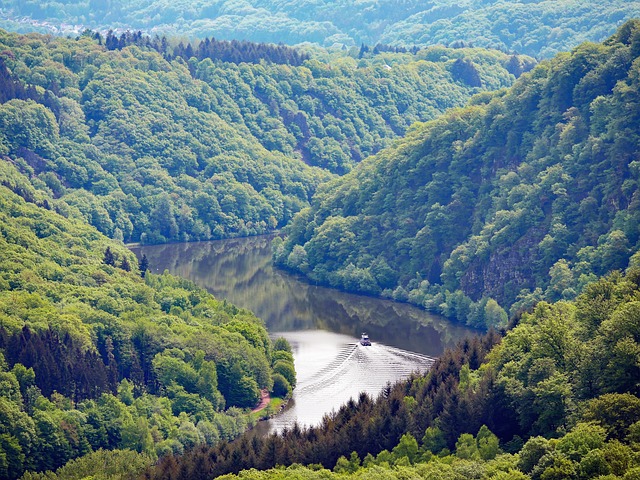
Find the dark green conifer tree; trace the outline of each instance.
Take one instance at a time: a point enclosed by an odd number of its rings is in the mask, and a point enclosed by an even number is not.
[[[144,278],[148,269],[149,263],[147,257],[143,254],[142,258],[139,264],[139,268],[141,277]]]
[[[114,266],[115,264],[115,258],[110,248],[111,247],[107,247],[104,253],[104,257],[103,262],[108,265]]]

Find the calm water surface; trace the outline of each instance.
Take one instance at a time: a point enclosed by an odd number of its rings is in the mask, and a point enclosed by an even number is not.
[[[272,337],[285,336],[292,346],[299,384],[286,411],[268,423],[268,429],[279,430],[296,422],[306,425],[316,425],[325,414],[338,409],[340,405],[364,391],[376,396],[386,384],[404,378],[414,371],[424,371],[442,351],[473,331],[450,323],[444,319],[405,304],[347,293],[306,283],[297,277],[273,268],[271,261],[271,236],[218,241],[138,247],[132,249],[139,256],[146,254],[152,271],[159,274],[165,270],[193,281],[219,298],[225,298],[238,306],[250,309],[263,320]],[[370,347],[362,347],[358,342],[361,332],[367,331],[373,343]]]

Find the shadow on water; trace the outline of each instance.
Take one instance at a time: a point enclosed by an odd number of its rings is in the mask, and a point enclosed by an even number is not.
[[[209,242],[137,247],[132,249],[140,258],[144,253],[154,274],[165,270],[189,279],[219,297],[251,310],[263,320],[272,336],[285,336],[292,346],[298,381],[292,400],[285,411],[259,428],[260,432],[279,431],[295,422],[305,425],[317,425],[324,415],[338,409],[340,405],[364,391],[376,397],[386,385],[408,376],[413,372],[425,372],[443,349],[474,332],[409,305],[370,297],[351,294],[309,284],[297,277],[273,268],[271,261],[271,236]],[[359,344],[360,332],[368,332],[373,344],[366,347]]]
[[[205,242],[137,247],[132,250],[140,256],[144,253],[148,258],[151,271],[161,274],[166,268],[169,272],[188,278],[220,298],[225,298],[237,305],[249,309],[262,319],[270,332],[286,332],[310,330],[323,330],[359,338],[361,332],[366,331],[374,341],[431,356],[438,356],[442,351],[473,331],[412,306],[387,300],[347,293],[307,283],[294,275],[273,268],[271,261],[271,236]]]

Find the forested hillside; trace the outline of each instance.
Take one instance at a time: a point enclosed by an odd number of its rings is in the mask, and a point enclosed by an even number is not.
[[[640,130],[640,21],[629,22],[603,44],[585,43],[573,51],[543,63],[519,79],[510,90],[476,96],[467,108],[450,111],[436,120],[413,129],[402,141],[363,163],[351,173],[324,185],[315,196],[311,208],[303,210],[290,224],[286,241],[277,245],[275,256],[277,263],[305,274],[311,279],[342,288],[411,302],[475,326],[505,325],[508,316],[541,300],[572,299],[588,282],[612,270],[626,268],[630,256],[638,250],[640,237],[639,171]]]
[[[247,311],[218,300],[189,282],[166,274],[157,276],[146,272],[130,251],[80,221],[67,219],[47,209],[47,199],[10,165],[2,162],[0,169],[0,379],[0,478],[18,478],[24,470],[42,471],[58,468],[70,460],[99,449],[130,449],[143,454],[134,465],[146,465],[161,455],[176,453],[200,444],[213,445],[241,434],[255,419],[240,409],[257,405],[262,388],[283,396],[296,384],[292,357],[281,340],[273,346],[261,321]]]
[[[386,478],[539,480],[584,479],[635,479],[640,471],[640,367],[637,360],[640,349],[640,259],[637,254],[626,275],[616,273],[589,285],[575,302],[540,303],[531,313],[525,313],[502,339],[494,332],[466,341],[443,355],[425,376],[416,377],[387,388],[375,401],[364,394],[325,418],[318,428],[303,429],[295,427],[279,436],[256,438],[245,436],[223,447],[196,449],[181,457],[167,457],[148,476],[159,479],[207,479],[243,470],[242,479]],[[295,464],[306,464],[262,472],[248,469],[266,469]]]
[[[211,108],[230,124],[248,128],[265,148],[304,160],[308,164],[321,167],[338,174],[344,173],[365,157],[375,153],[397,136],[403,136],[412,123],[435,118],[446,109],[465,104],[470,95],[479,89],[494,90],[511,85],[514,78],[531,69],[537,63],[531,57],[516,55],[507,56],[499,51],[473,48],[454,49],[438,47],[408,50],[379,46],[373,49],[363,46],[356,54],[330,53],[322,49],[309,50],[313,54],[280,45],[254,44],[247,42],[224,42],[207,39],[202,41],[171,46],[175,40],[127,32],[119,36],[109,33],[105,38],[105,45],[112,50],[134,45],[155,50],[168,60],[180,58],[188,62],[192,76],[209,84],[213,97]]]
[[[269,150],[278,150],[290,156],[300,156],[307,163],[340,174],[346,173],[356,163],[380,150],[398,136],[403,136],[414,122],[433,119],[449,108],[463,105],[477,89],[493,90],[512,85],[514,77],[532,68],[535,63],[531,58],[505,55],[499,52],[479,49],[457,49],[431,48],[415,53],[394,53],[366,54],[359,58],[336,54],[306,61],[302,68],[273,63],[255,66],[227,64],[224,68],[204,60],[195,69],[195,77],[208,83],[212,88],[219,115],[231,123],[238,120]]]
[[[109,51],[90,35],[75,40],[1,33],[3,83],[11,85],[15,93],[0,106],[0,135],[3,155],[31,178],[35,187],[48,192],[56,209],[63,214],[82,217],[105,234],[124,241],[162,242],[172,240],[193,240],[262,233],[285,223],[292,214],[307,203],[317,184],[328,176],[324,173],[309,168],[300,161],[265,149],[246,131],[221,119],[211,108],[212,92],[206,85],[193,79],[183,59],[168,63],[158,53],[133,46],[119,50]]]
[[[69,38],[0,32],[0,479],[132,479],[293,478],[563,479],[638,480],[640,471],[640,20],[627,22],[603,44],[587,43],[535,66],[532,58],[464,46],[469,40],[544,56],[581,38],[593,38],[640,9],[638,2],[440,0],[366,3],[332,2],[91,0],[54,2],[0,0],[2,22],[11,26],[33,25],[33,18],[101,25],[114,19],[189,34],[250,30],[261,41],[264,31],[348,46],[376,36],[396,45],[420,35],[417,43],[448,42],[458,48],[355,47],[330,52],[308,45],[301,50],[275,45],[85,31]],[[168,273],[154,275],[146,257],[138,261],[122,242],[156,243],[254,235],[286,226],[286,237],[274,240],[274,261],[316,282],[411,303],[489,332],[447,350],[429,371],[384,389],[376,400],[362,393],[312,428],[294,427],[277,436],[245,431],[276,407],[250,412],[267,391],[281,403],[297,384],[291,347],[284,339],[271,340],[260,318]]]
[[[35,188],[47,193],[51,204],[59,213],[83,218],[106,235],[127,242],[159,243],[169,241],[199,240],[259,234],[282,226],[309,201],[318,184],[331,176],[324,170],[309,168],[303,160],[341,173],[369,153],[374,153],[406,129],[413,120],[432,118],[448,107],[462,104],[479,88],[496,88],[512,83],[514,76],[530,65],[530,59],[483,51],[432,49],[417,54],[386,54],[359,61],[343,56],[307,60],[302,67],[264,62],[260,64],[213,61],[204,49],[201,61],[194,57],[185,62],[187,48],[178,44],[167,60],[140,36],[127,37],[107,49],[101,37],[88,33],[75,39],[58,39],[37,35],[24,36],[0,32],[0,77],[2,97],[0,108],[0,153],[30,177]],[[244,53],[251,58],[251,48]]]
[[[352,47],[364,43],[372,46],[380,42],[408,47],[441,44],[447,46],[470,44],[548,58],[561,51],[565,51],[584,41],[600,41],[613,33],[617,25],[635,16],[640,16],[640,2],[633,0],[607,0],[599,2],[576,0],[541,0],[529,1],[507,0],[433,0],[426,2],[418,0],[336,1],[318,0],[301,2],[295,1],[251,0],[241,2],[228,0],[137,0],[124,2],[120,0],[68,0],[63,2],[31,0],[1,0],[0,5],[4,15],[0,27],[18,31],[32,31],[36,29],[44,33],[78,34],[85,27],[107,30],[114,27],[202,38],[213,35],[218,38],[294,44],[311,41],[327,47],[334,45]]]

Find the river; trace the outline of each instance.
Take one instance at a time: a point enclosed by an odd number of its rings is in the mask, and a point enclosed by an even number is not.
[[[262,319],[273,338],[283,336],[290,342],[293,351],[298,383],[287,409],[267,424],[265,428],[278,431],[297,422],[302,425],[316,425],[324,416],[364,390],[376,397],[388,382],[392,383],[417,371],[425,371],[442,351],[473,331],[406,304],[343,292],[310,284],[294,275],[273,268],[271,261],[271,236],[205,242],[136,247],[131,249],[139,256],[147,255],[151,272],[161,273],[165,270],[193,281],[219,298],[225,298],[238,306],[249,309]],[[372,340],[372,346],[362,346],[358,341],[362,332],[367,332]]]

